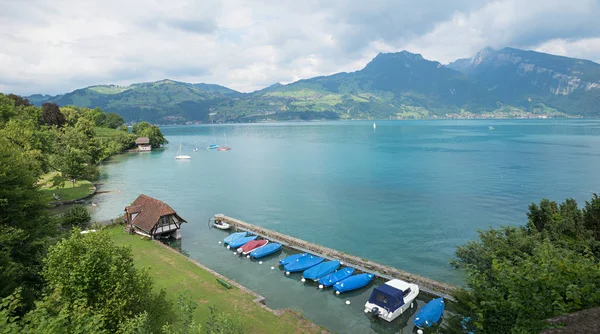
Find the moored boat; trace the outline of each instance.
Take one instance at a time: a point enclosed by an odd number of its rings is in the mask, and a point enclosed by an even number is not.
[[[219,229],[226,230],[230,228],[230,225],[222,221],[214,221],[213,226]]]
[[[336,271],[319,279],[320,288],[324,287],[328,287],[333,285],[338,282],[346,278],[351,276],[354,272],[354,268],[347,267]]]
[[[297,253],[299,254],[294,254],[287,257],[283,259],[279,260],[279,263],[284,266],[289,263],[296,261],[298,258],[309,255],[306,253]]]
[[[374,274],[362,273],[364,274],[359,274],[351,276],[342,280],[338,282],[333,285],[333,289],[336,290],[336,294],[338,294],[349,291],[355,290],[361,288],[365,286],[374,278]]]
[[[335,271],[340,265],[340,261],[337,260],[333,261],[329,261],[323,262],[313,267],[308,269],[303,272],[303,280],[308,279],[316,281],[322,277],[327,275]]]
[[[229,245],[231,248],[236,249],[257,238],[257,236],[246,236],[248,237],[243,237],[233,241],[229,243]]]
[[[217,144],[212,144],[208,146],[207,149],[210,150],[214,150],[219,148],[220,146]]]
[[[419,289],[418,285],[410,283],[397,279],[393,279],[373,289],[373,291],[369,299],[366,303],[364,313],[370,313],[372,316],[381,318],[389,322],[392,321],[402,314],[409,308],[413,307],[412,303],[419,293]]]
[[[237,232],[232,234],[225,238],[224,239],[224,244],[228,244],[231,242],[241,238],[247,236],[247,232],[243,231],[245,232]]]
[[[270,243],[266,245],[257,249],[256,249],[249,253],[251,257],[257,259],[257,258],[261,258],[274,253],[281,249],[282,245],[278,243]]]
[[[298,257],[295,261],[288,263],[284,266],[285,271],[286,269],[286,274],[290,274],[288,273],[303,271],[316,265],[324,261],[324,258],[312,255]]]
[[[438,322],[442,316],[445,305],[443,298],[437,298],[432,300],[423,307],[417,314],[413,322],[417,327],[421,328],[425,328],[430,327],[434,324]]]
[[[237,252],[243,255],[247,255],[248,254],[252,251],[258,248],[265,246],[270,241],[262,239],[264,240],[254,240],[250,241],[241,247],[237,249]]]

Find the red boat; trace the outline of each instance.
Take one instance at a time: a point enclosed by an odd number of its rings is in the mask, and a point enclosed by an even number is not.
[[[237,252],[241,254],[246,255],[250,253],[252,251],[256,249],[266,245],[269,241],[267,240],[252,240],[247,243],[241,247],[237,249]]]
[[[216,149],[219,151],[227,151],[231,150],[231,148],[226,146],[222,146]]]

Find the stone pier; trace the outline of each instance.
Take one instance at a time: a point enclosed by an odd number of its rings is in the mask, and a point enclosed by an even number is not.
[[[353,267],[358,270],[375,274],[377,276],[388,280],[394,278],[400,279],[409,282],[418,284],[421,291],[432,296],[441,297],[453,301],[453,299],[449,294],[457,287],[440,282],[395,268],[374,262],[352,255],[319,245],[261,227],[230,217],[220,214],[214,215],[214,220],[224,222],[230,224],[234,230],[248,231],[267,239],[280,243],[285,247],[301,252],[309,252],[330,259],[334,259],[342,261],[345,265]]]

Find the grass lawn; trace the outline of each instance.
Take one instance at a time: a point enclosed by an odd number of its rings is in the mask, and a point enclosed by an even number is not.
[[[94,187],[91,182],[84,180],[80,180],[76,181],[75,185],[69,181],[65,182],[63,187],[59,188],[50,186],[52,177],[58,174],[58,172],[50,172],[42,176],[38,182],[41,186],[40,191],[51,201],[56,201],[52,196],[54,193],[60,196],[60,200],[73,200],[81,198],[86,196],[92,193]]]
[[[209,311],[209,306],[215,306],[218,310],[231,314],[239,315],[246,331],[250,333],[318,333],[322,330],[307,321],[287,311],[279,317],[265,310],[253,302],[254,296],[235,287],[229,290],[224,287],[216,281],[216,277],[188,260],[182,255],[174,253],[149,240],[142,240],[140,236],[124,233],[122,226],[108,228],[108,232],[117,244],[131,246],[136,266],[143,268],[148,268],[157,288],[165,288],[169,299],[175,302],[180,291],[184,291],[198,303],[194,316],[197,323],[204,324],[208,317]]]

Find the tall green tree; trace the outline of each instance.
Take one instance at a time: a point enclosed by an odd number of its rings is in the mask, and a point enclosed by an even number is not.
[[[104,322],[104,329],[110,332],[116,332],[122,324],[144,312],[148,314],[148,326],[152,332],[158,333],[163,324],[174,317],[170,304],[165,298],[164,290],[158,293],[154,292],[153,284],[146,270],[135,269],[130,248],[116,245],[104,231],[80,235],[79,230],[74,230],[70,237],[50,248],[44,266],[43,275],[47,282],[47,289],[45,301],[51,307],[51,311],[75,305],[83,305],[94,314],[101,315]]]
[[[160,147],[169,142],[165,139],[162,133],[158,127],[158,126],[153,125],[140,130],[138,130],[138,135],[141,137],[148,137],[150,141],[150,145],[152,145],[152,147]]]
[[[586,202],[585,206],[583,210],[583,218],[584,224],[586,229],[590,231],[593,237],[598,241],[600,241],[600,198],[598,194],[594,194],[591,200]]]
[[[115,129],[124,124],[124,119],[119,115],[113,112],[110,112],[106,114],[106,115],[103,126],[108,128]]]

